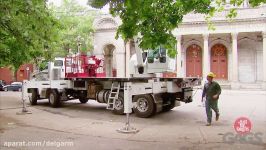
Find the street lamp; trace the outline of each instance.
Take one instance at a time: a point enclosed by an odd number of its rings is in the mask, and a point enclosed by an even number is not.
[[[27,76],[27,80],[29,80],[29,67],[27,65],[26,70]]]
[[[84,38],[80,37],[82,36],[77,36],[77,53],[79,54],[80,53],[81,45],[82,43],[80,42],[84,41]]]

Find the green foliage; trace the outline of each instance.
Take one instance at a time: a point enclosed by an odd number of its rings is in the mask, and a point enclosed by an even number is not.
[[[227,0],[216,0],[212,2],[213,10],[214,11],[209,11],[211,12],[207,14],[205,18],[207,22],[209,31],[210,30],[215,30],[215,28],[211,20],[215,15],[216,12],[221,12],[225,10],[225,6],[228,5],[226,1]],[[229,8],[228,12],[226,16],[226,17],[230,23],[232,21],[237,17],[237,7],[240,7],[244,4],[245,0],[230,0],[229,4],[234,7]],[[255,7],[260,5],[264,3],[266,3],[266,0],[249,0],[249,5],[250,3],[251,7]]]
[[[110,1],[108,0],[95,0],[91,1],[89,0],[88,3],[89,5],[95,8],[103,8],[103,6],[104,6]]]
[[[46,1],[42,0],[0,0],[0,19],[1,17],[0,26],[0,67],[5,66],[9,66],[17,70],[20,65],[29,62],[40,64],[42,59],[49,60],[53,59],[56,56],[65,56],[70,48],[76,50],[77,46],[77,37],[80,37],[82,45],[81,50],[87,51],[87,50],[92,48],[92,32],[93,12],[89,12],[86,8],[80,6],[73,0],[64,0],[62,7],[51,7],[55,9],[48,9],[46,5]]]
[[[41,56],[45,57],[46,59],[50,59],[53,53],[57,48],[56,43],[58,40],[58,29],[61,27],[57,20],[50,12],[47,8],[45,1],[41,0],[14,0],[10,1],[6,0],[0,0],[0,19],[1,17],[0,26],[0,66],[10,66],[15,68],[15,70],[22,64],[38,58]]]
[[[199,13],[206,14],[206,20],[209,25],[209,30],[215,30],[215,27],[211,23],[211,19],[215,14],[215,12],[219,12],[223,11],[225,6],[226,2],[225,0],[182,0],[88,0],[88,4],[96,8],[101,8],[108,3],[110,7],[110,13],[115,16],[119,16],[121,18],[122,22],[117,31],[117,37],[120,36],[126,41],[132,39],[136,36],[139,36],[141,41],[140,46],[143,49],[154,49],[161,45],[168,49],[168,56],[174,57],[176,53],[176,40],[172,33],[172,32],[183,21],[183,16],[191,12],[195,13]],[[248,0],[252,6],[257,6],[262,3],[265,3],[265,0]],[[231,0],[230,3],[238,6],[243,3],[243,0]],[[231,18],[235,17],[237,13],[236,13],[235,9],[231,9],[228,17]]]
[[[93,48],[92,43],[92,33],[94,32],[93,25],[93,20],[96,13],[95,11],[89,10],[85,7],[81,6],[74,0],[63,0],[63,2],[61,6],[57,7],[51,7],[52,10],[54,10],[54,13],[57,17],[63,26],[63,29],[59,31],[60,41],[60,45],[63,50],[63,52],[55,54],[58,56],[66,55],[69,50],[73,52],[77,52],[77,49],[78,43],[81,43],[81,51],[87,51],[92,49]]]
[[[150,0],[134,0],[129,0],[124,3],[122,1],[118,1],[110,2],[110,10],[113,15],[119,15],[123,23],[118,29],[117,33],[121,35],[124,40],[130,39],[139,34],[141,38],[140,47],[143,49],[154,49],[161,45],[167,49],[168,49],[168,55],[173,57],[176,51],[175,44],[176,46],[176,40],[172,33],[172,32],[182,21],[184,15],[192,11],[203,13],[207,13],[211,10],[209,9],[210,1],[208,0],[203,1],[197,0],[185,0],[187,1],[179,0],[175,1],[169,0],[156,0],[158,1]],[[198,6],[196,7],[190,7],[192,6]]]
[[[39,67],[38,65],[40,71],[47,69],[48,63],[48,61],[47,60],[43,60],[39,63]]]
[[[253,7],[259,6],[260,5],[264,3],[266,3],[266,0],[249,0],[249,4]],[[241,6],[239,5],[243,4],[244,0],[230,0],[230,3],[236,6]]]
[[[135,36],[140,36],[140,47],[143,49],[155,49],[160,45],[168,49],[168,55],[174,57],[176,53],[176,39],[172,33],[172,32],[182,21],[184,15],[192,11],[200,13],[209,13],[213,7],[210,7],[211,0],[175,0],[177,1],[169,0],[109,0],[110,9],[110,13],[121,18],[122,22],[117,31],[117,37],[120,36],[125,40],[131,39]],[[96,3],[96,0],[92,0],[87,3]],[[104,5],[107,3],[103,0],[102,5]],[[99,1],[97,1],[98,5],[99,7]]]

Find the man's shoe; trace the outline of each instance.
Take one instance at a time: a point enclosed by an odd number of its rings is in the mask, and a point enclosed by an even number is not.
[[[216,114],[216,121],[220,120],[219,119],[220,114]]]
[[[211,126],[211,123],[207,123],[206,126]]]

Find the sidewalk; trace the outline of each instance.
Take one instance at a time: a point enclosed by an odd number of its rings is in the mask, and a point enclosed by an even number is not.
[[[262,95],[266,95],[266,90],[248,89],[241,89],[237,90],[229,89],[222,89],[222,93],[225,94],[254,94],[258,95],[256,94]],[[195,91],[202,93],[202,87],[198,86],[195,88],[194,87],[194,92],[197,92]]]
[[[222,89],[222,93],[225,94],[254,94],[258,95],[256,94],[262,95],[266,95],[266,91],[264,90],[254,90],[250,89],[252,90],[245,89],[241,90],[243,89],[239,90],[234,90]]]

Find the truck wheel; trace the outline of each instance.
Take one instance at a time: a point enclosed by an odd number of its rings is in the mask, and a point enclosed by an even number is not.
[[[115,114],[119,115],[123,115],[124,113],[124,100],[123,93],[120,94],[120,92],[118,98],[115,102],[114,109],[112,112]]]
[[[49,97],[49,102],[51,106],[55,108],[59,107],[61,103],[60,98],[60,96],[57,90],[51,90]]]
[[[88,101],[87,97],[86,92],[82,91],[79,93],[79,101],[82,103],[87,103]]]
[[[136,95],[138,96],[134,96],[133,101],[134,103],[135,101],[136,105],[133,109],[137,116],[143,118],[147,118],[152,116],[153,114],[154,116],[155,108],[155,107],[153,99],[150,95]]]
[[[79,98],[80,103],[87,103],[88,101],[88,99],[86,98]]]
[[[31,105],[37,105],[38,93],[37,89],[31,89],[31,93],[32,93],[31,97],[29,99]]]

